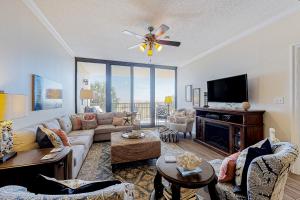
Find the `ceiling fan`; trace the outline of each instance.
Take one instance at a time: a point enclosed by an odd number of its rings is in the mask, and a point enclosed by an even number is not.
[[[148,28],[149,33],[148,33],[143,36],[127,30],[124,30],[123,33],[131,36],[135,36],[138,39],[142,40],[141,43],[138,44],[128,48],[129,49],[133,49],[139,47],[139,48],[143,53],[147,48],[147,54],[148,56],[152,56],[153,54],[153,49],[155,48],[158,52],[162,50],[163,45],[167,45],[172,46],[179,47],[181,43],[177,41],[161,40],[160,37],[166,33],[169,29],[170,28],[166,25],[162,24],[158,29],[154,30],[154,27],[151,26],[149,27]]]

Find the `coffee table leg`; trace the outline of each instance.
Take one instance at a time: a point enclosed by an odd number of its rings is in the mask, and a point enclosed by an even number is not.
[[[217,183],[217,177],[215,176],[214,180],[213,180],[208,184],[208,188],[211,199],[212,200],[216,200],[220,199],[218,198],[215,186]]]
[[[163,191],[164,187],[162,183],[162,178],[160,174],[159,173],[158,171],[157,173],[154,180],[154,185],[155,195],[155,199],[160,199],[163,195]]]
[[[180,200],[180,186],[179,186],[175,184],[171,184],[172,196],[172,200]]]

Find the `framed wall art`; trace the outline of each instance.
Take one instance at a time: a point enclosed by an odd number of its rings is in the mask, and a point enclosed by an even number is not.
[[[62,108],[63,100],[63,96],[62,92],[63,92],[62,88],[62,84],[49,80],[37,75],[32,75],[32,110],[34,111],[52,109],[58,108]]]
[[[199,88],[194,88],[193,91],[193,106],[196,107],[200,107],[200,95],[201,89]]]
[[[185,88],[185,101],[188,102],[192,102],[192,85],[186,85]]]

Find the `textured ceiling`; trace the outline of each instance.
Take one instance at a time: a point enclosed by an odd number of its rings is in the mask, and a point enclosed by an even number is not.
[[[173,65],[180,66],[194,57],[209,50],[219,44],[252,28],[294,7],[299,5],[299,1],[295,0],[35,0],[37,5],[62,37],[75,53],[76,56],[94,58],[138,62],[149,63],[149,58],[137,49],[129,50],[127,48],[138,43],[139,39],[122,34],[122,30],[126,29],[143,35],[146,33],[148,24],[156,27],[163,23],[171,27],[167,34],[171,40],[181,41],[182,45],[178,48],[165,46],[163,50],[159,53],[154,55],[151,62],[157,64]]]

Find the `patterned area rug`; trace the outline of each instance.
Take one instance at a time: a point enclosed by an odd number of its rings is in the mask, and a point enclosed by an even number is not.
[[[124,164],[117,167],[113,174],[110,159],[110,142],[105,142],[103,143],[94,143],[91,148],[82,167],[80,173],[79,171],[78,179],[87,180],[104,180],[119,179],[117,180],[133,183],[135,186],[135,199],[142,200],[149,199],[151,193],[153,189],[153,183],[156,172],[156,166],[155,168],[156,159],[149,160],[145,161],[140,161],[128,164]],[[175,153],[180,153],[184,151],[181,147],[173,143],[162,143],[162,155],[171,155]],[[207,196],[207,193],[203,190],[199,191],[202,196]]]

